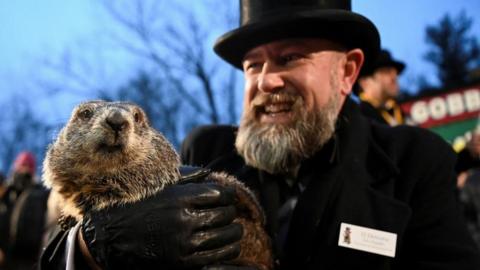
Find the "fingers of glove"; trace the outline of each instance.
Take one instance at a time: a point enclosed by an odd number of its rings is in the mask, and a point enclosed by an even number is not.
[[[243,226],[237,223],[233,223],[229,225],[219,228],[198,232],[192,235],[191,239],[190,237],[191,252],[196,252],[214,249],[234,243],[240,241],[243,234]]]
[[[209,209],[195,210],[190,210],[191,219],[192,218],[198,221],[196,230],[202,230],[206,228],[212,228],[224,226],[229,224],[233,221],[236,216],[236,208],[233,206],[226,206],[222,207],[218,207]]]
[[[233,187],[227,187],[221,186],[217,184],[211,183],[202,183],[200,184],[190,184],[184,185],[191,189],[190,190],[187,196],[184,197],[184,201],[190,205],[195,206],[198,208],[206,208],[211,207],[231,205],[235,203],[235,191]]]
[[[217,249],[205,251],[198,252],[191,255],[186,256],[181,259],[183,265],[188,266],[197,266],[213,264],[220,261],[232,260],[239,256],[241,250],[239,241],[229,245],[227,245]]]
[[[201,269],[203,270],[259,270],[255,267],[247,266],[229,265],[209,265],[211,266],[206,266]]]

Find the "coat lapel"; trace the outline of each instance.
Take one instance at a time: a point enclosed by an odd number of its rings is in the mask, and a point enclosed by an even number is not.
[[[294,212],[287,240],[285,264],[300,265],[307,263],[317,254],[312,254],[313,250],[325,250],[324,254],[341,252],[345,249],[337,246],[340,225],[342,222],[402,234],[410,213],[407,205],[394,199],[394,179],[398,174],[398,170],[390,158],[372,140],[369,123],[360,113],[355,104],[351,101],[347,100],[338,121],[337,137],[339,141],[338,162],[333,166],[320,170],[321,164],[312,165],[309,174],[304,176],[309,178],[307,188],[301,196]]]

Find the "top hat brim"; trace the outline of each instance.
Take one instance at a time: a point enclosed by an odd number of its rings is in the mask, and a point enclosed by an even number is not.
[[[360,76],[362,77],[367,76],[371,76],[377,70],[380,68],[385,67],[391,67],[395,68],[398,74],[400,75],[404,70],[406,66],[403,62],[398,61],[394,60],[383,60],[375,62],[371,66],[371,67],[367,69],[368,68],[362,69]]]
[[[359,48],[363,50],[365,57],[364,68],[368,68],[372,61],[376,56],[380,49],[380,37],[377,29],[371,21],[359,14],[344,10],[307,10],[284,15],[270,16],[257,22],[252,22],[229,32],[218,38],[214,46],[214,51],[222,58],[237,68],[242,69],[242,64],[243,58],[248,51],[259,45],[268,43],[276,40],[290,38],[322,38],[335,41],[345,46],[350,49],[355,48]]]
[[[383,67],[384,66],[390,66],[394,67],[397,71],[398,74],[401,74],[405,68],[406,67],[404,63],[402,62],[396,61],[395,60],[388,62],[384,63]]]

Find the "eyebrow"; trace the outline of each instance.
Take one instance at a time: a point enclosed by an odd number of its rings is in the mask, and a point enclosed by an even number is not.
[[[246,53],[243,58],[242,61],[242,63],[248,59],[246,58],[253,58],[258,57],[260,56],[260,52],[256,51],[251,51],[247,53]]]
[[[278,46],[279,49],[283,49],[295,46],[307,47],[303,44],[306,44],[300,40],[293,39],[291,40],[286,40],[281,42]],[[254,50],[245,54],[242,60],[242,63],[248,59],[246,58],[253,58],[258,57],[262,54],[261,53],[255,50]]]

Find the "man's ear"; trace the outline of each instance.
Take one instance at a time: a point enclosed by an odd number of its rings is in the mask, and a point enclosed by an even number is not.
[[[347,95],[352,91],[352,88],[360,72],[360,70],[364,62],[364,54],[362,50],[357,48],[350,50],[346,53],[346,60],[343,67],[344,71],[343,76],[344,87],[342,87],[342,94]]]

